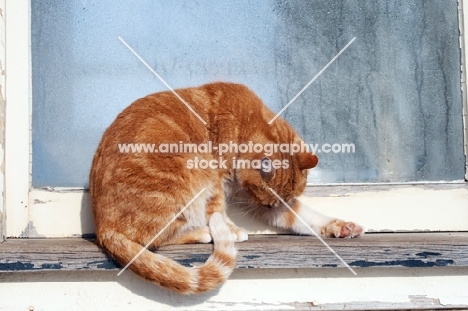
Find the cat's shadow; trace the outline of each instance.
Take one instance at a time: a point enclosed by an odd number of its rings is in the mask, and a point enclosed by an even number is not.
[[[134,274],[130,271],[126,271],[120,276],[116,276],[117,283],[129,290],[133,294],[150,300],[158,303],[173,307],[187,307],[199,305],[206,303],[211,298],[218,295],[221,287],[219,287],[211,291],[205,293],[193,295],[183,295],[161,287],[143,279]]]
[[[81,223],[81,231],[82,237],[87,238],[95,238],[95,225],[91,205],[91,200],[89,190],[87,188],[83,191],[83,195],[81,201],[80,219]]]

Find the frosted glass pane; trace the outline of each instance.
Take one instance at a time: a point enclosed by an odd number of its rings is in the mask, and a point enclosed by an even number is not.
[[[450,180],[463,180],[464,172],[459,36],[456,0],[424,1],[308,1],[172,1],[32,0],[33,127],[33,186],[87,186],[92,157],[104,130],[121,110],[137,98],[166,88],[117,38],[123,38],[174,88],[193,86],[220,80],[244,83],[255,91],[273,111],[279,112],[353,37],[357,38],[346,51],[295,100],[283,115],[310,144],[355,144],[355,153],[319,153],[320,163],[310,176],[311,182],[384,182]]]

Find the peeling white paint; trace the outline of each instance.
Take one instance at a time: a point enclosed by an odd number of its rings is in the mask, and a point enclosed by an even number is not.
[[[464,141],[465,163],[465,180],[468,180],[468,99],[467,86],[466,61],[467,41],[465,37],[465,32],[468,27],[468,18],[464,15],[466,15],[465,10],[468,10],[468,1],[464,0],[459,0],[459,9],[460,31],[460,43],[462,56],[461,59],[461,84],[462,94],[463,112],[464,134]]]
[[[5,203],[7,216],[6,221],[6,230],[7,236],[19,236],[28,224],[28,193],[30,185],[30,128],[31,82],[30,39],[30,4],[29,0],[24,1],[6,0],[5,4],[8,9],[5,13],[6,28],[6,58],[8,62],[6,66],[6,101],[5,114],[12,122],[5,122],[5,138],[8,142],[5,146],[5,174],[6,190]]]
[[[312,197],[304,196],[300,199],[318,211],[331,216],[354,221],[362,225],[369,231],[377,232],[398,231],[468,231],[468,187],[464,186],[437,190],[437,187],[426,188],[408,185],[384,191],[374,190],[370,187],[336,196],[331,195]],[[29,203],[29,220],[34,223],[39,235],[49,237],[68,237],[94,233],[94,222],[92,214],[89,193],[83,190],[63,191],[55,191],[34,189],[30,192]],[[281,233],[286,231],[270,227],[259,221],[255,220],[241,212],[232,209],[227,211],[231,219],[238,225],[246,228],[249,233],[262,234]],[[440,213],[443,206],[444,212]]]
[[[5,99],[4,95],[5,83],[5,75],[4,73],[6,61],[5,45],[6,41],[5,34],[5,19],[3,14],[5,7],[5,0],[0,0],[0,194],[1,192],[0,201],[0,242],[3,241],[5,234],[5,224],[6,220],[5,215],[4,170],[4,142],[5,120]]]
[[[468,283],[468,274],[466,269],[443,268],[445,269],[359,269],[357,277],[351,276],[346,269],[298,269],[276,269],[236,270],[228,281],[219,290],[198,296],[181,296],[160,288],[129,273],[125,273],[118,277],[115,272],[65,272],[0,274],[0,292],[5,299],[0,305],[0,310],[26,310],[30,306],[34,306],[35,310],[178,310],[306,310],[315,306],[315,310],[362,308],[427,308],[445,306],[468,308],[468,293],[465,288]]]

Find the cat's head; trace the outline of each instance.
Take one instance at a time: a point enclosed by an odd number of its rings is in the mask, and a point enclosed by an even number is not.
[[[269,208],[274,208],[280,206],[283,200],[287,203],[301,195],[305,188],[307,180],[308,169],[314,168],[318,163],[318,157],[310,152],[300,152],[292,154],[288,153],[278,152],[270,156],[266,156],[261,154],[250,154],[238,160],[238,165],[236,169],[236,178],[238,183],[245,191],[249,199],[254,205]],[[248,160],[251,165],[250,169],[244,167]]]

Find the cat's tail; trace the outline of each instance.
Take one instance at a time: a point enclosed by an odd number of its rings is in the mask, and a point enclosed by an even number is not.
[[[237,251],[234,245],[236,238],[234,234],[230,231],[223,217],[220,213],[214,213],[211,217],[209,223],[210,232],[214,243],[214,251],[203,265],[193,268],[185,267],[171,259],[147,250],[141,245],[128,239],[125,235],[115,232],[108,232],[99,238],[99,244],[111,254],[114,259],[121,265],[125,265],[135,258],[129,269],[144,278],[165,288],[170,289],[182,294],[192,294],[205,292],[215,288],[226,280],[232,272],[234,268]],[[141,251],[141,255],[137,256]]]

